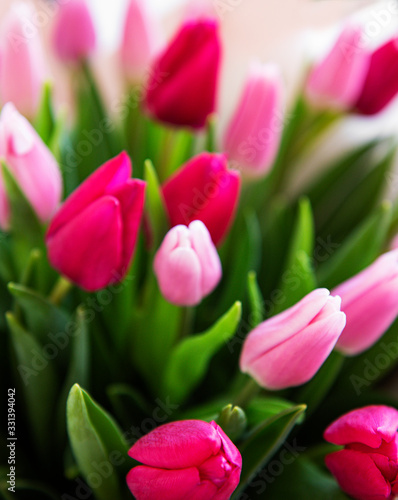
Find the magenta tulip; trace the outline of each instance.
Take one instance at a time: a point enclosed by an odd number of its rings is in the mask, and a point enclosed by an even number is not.
[[[161,121],[173,125],[191,127],[197,129],[205,126],[208,116],[215,111],[217,89],[220,65],[221,51],[217,22],[211,19],[187,21],[169,45],[154,63],[150,75],[145,100],[147,110],[152,116]]]
[[[371,54],[364,46],[361,41],[362,35],[362,30],[360,27],[348,25],[342,32],[336,42],[332,49],[323,60],[315,65],[311,72],[307,82],[306,91],[307,97],[316,107],[347,110],[352,108],[357,101],[363,86],[370,63]]]
[[[54,26],[53,41],[55,52],[62,61],[75,63],[88,58],[94,51],[96,47],[96,32],[91,14],[85,0],[69,0],[60,4]]]
[[[332,293],[340,296],[342,300],[342,309],[347,317],[347,325],[337,344],[337,349],[347,355],[355,355],[360,353],[372,346],[386,331],[398,315],[398,250],[394,250],[381,256],[370,266],[355,276],[335,288]]]
[[[240,101],[227,129],[224,140],[224,148],[230,160],[237,164],[242,172],[249,175],[262,175],[270,169],[275,159],[279,147],[283,125],[282,94],[282,81],[277,67],[273,65],[267,65],[253,64]]]
[[[398,410],[385,406],[370,406],[352,411],[338,419],[327,428],[323,437],[329,442],[345,448],[326,456],[325,461],[327,466],[338,482],[342,490],[357,500],[393,500],[398,494]]]
[[[122,280],[128,270],[134,250],[143,210],[145,185],[143,181],[131,179],[131,162],[126,153],[122,153],[106,163],[82,183],[68,198],[53,219],[47,233],[46,240],[50,262],[55,269],[87,291],[95,291]]]
[[[3,159],[20,188],[32,206],[40,220],[46,223],[53,215],[61,201],[62,189],[62,180],[60,171],[55,158],[26,118],[19,114],[12,103],[7,103],[2,110],[0,117],[0,157]],[[8,230],[10,219],[10,209],[3,183],[0,176],[0,227]]]
[[[132,469],[127,476],[127,483],[136,500],[228,500],[239,483],[242,461],[239,451],[218,425],[214,421],[209,423],[198,420],[185,420],[162,425],[137,441],[129,451],[130,456],[143,464]]]
[[[327,289],[316,289],[292,307],[281,313],[263,322],[252,331],[245,340],[240,360],[240,367],[242,372],[247,373],[261,386],[272,390],[277,390],[300,385],[310,380],[316,373],[332,351],[345,325],[345,316],[340,310],[340,297],[331,297]]]
[[[1,45],[0,95],[2,103],[13,102],[20,112],[29,118],[34,118],[39,105],[43,84],[48,75],[39,32],[26,31],[26,22],[35,17],[35,12],[31,4],[21,3],[13,4],[2,26]]]
[[[199,304],[204,297],[211,293],[220,281],[222,274],[221,262],[206,226],[199,220],[190,223],[189,227],[178,225],[171,229],[167,234],[155,257],[154,268],[162,294],[171,303],[182,306],[191,306]]]
[[[159,43],[160,39],[159,34],[160,28],[157,24],[155,18],[147,10],[146,3],[142,0],[130,0],[126,15],[120,54],[122,66],[127,77],[132,80],[140,80],[148,69],[159,47]]]
[[[373,52],[370,61],[370,65],[360,94],[356,102],[354,107],[357,112],[364,115],[373,115],[383,110],[392,100],[398,93],[398,75],[396,68],[398,61],[398,38],[394,38],[383,45]]]
[[[202,153],[192,159],[178,170],[163,186],[163,194],[170,221],[172,226],[181,224],[186,225],[195,220],[201,220],[209,231],[215,245],[219,245],[227,233],[233,221],[238,204],[240,189],[240,177],[237,171],[229,170],[225,155],[218,154]]]

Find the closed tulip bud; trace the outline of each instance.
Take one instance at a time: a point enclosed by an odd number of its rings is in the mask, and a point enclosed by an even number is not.
[[[32,19],[36,13],[30,4],[19,2],[12,5],[10,11],[5,20],[2,29],[0,42],[1,48],[0,95],[2,103],[13,102],[20,112],[29,118],[34,118],[39,105],[43,84],[48,74],[45,66],[42,46],[39,31],[32,31]]]
[[[152,67],[145,98],[146,107],[149,113],[158,120],[173,125],[190,127],[196,129],[204,127],[209,115],[215,111],[216,103],[216,98],[221,56],[221,44],[219,39],[217,22],[211,18],[186,22],[169,45],[158,58]]]
[[[146,5],[143,0],[130,0],[126,15],[120,54],[122,66],[127,77],[132,80],[138,80],[143,77],[151,62],[159,46],[159,35],[160,27],[158,27],[155,19],[147,10]]]
[[[176,305],[185,306],[191,306],[199,304],[204,297],[211,293],[220,281],[222,274],[221,263],[218,255],[206,226],[200,221],[194,221],[188,227],[180,225],[174,227],[167,234],[155,257],[154,268],[161,292],[168,301]]]
[[[145,185],[143,181],[131,179],[131,162],[126,153],[122,153],[106,163],[89,177],[68,197],[51,222],[46,237],[49,260],[54,268],[87,291],[95,291],[122,280],[128,270],[134,250],[143,210]]]
[[[361,41],[362,35],[362,30],[360,27],[348,25],[342,32],[336,42],[332,49],[322,61],[315,65],[311,72],[307,82],[306,93],[310,101],[317,107],[347,110],[352,108],[357,101],[361,91],[370,63],[370,53],[366,50]]]
[[[370,406],[352,411],[338,419],[327,428],[323,437],[329,442],[345,448],[325,456],[326,465],[337,480],[342,490],[356,500],[392,500],[398,496],[398,411],[392,407],[381,406]]]
[[[240,101],[227,129],[224,140],[224,148],[230,160],[238,164],[240,169],[247,175],[261,175],[265,173],[271,168],[279,147],[283,125],[282,96],[282,83],[278,68],[273,65],[253,64]]]
[[[242,464],[242,459],[238,449],[214,421],[210,423],[198,420],[185,420],[162,425],[138,440],[129,451],[130,456],[143,464],[132,469],[127,476],[127,484],[136,500],[163,500],[167,499],[180,500],[229,500],[239,483]]]
[[[26,118],[20,115],[12,103],[7,103],[2,110],[0,117],[0,156],[5,162],[11,173],[25,196],[32,206],[40,220],[44,222],[49,220],[57,209],[61,199],[62,191],[62,178],[57,162],[52,154]],[[0,177],[0,225],[2,229],[8,229],[10,217],[10,209],[3,183]]]
[[[294,306],[279,314],[263,322],[252,331],[245,340],[240,360],[241,372],[248,373],[260,386],[273,390],[277,390],[300,385],[310,380],[316,373],[332,351],[345,325],[345,316],[340,310],[340,297],[331,297],[327,289],[316,289],[305,297]]]
[[[88,58],[94,51],[96,47],[96,32],[91,14],[85,0],[69,0],[60,4],[56,19],[54,24],[53,41],[55,52],[62,61],[75,63]]]
[[[227,233],[233,221],[238,204],[240,189],[240,177],[237,171],[229,170],[225,155],[220,154],[202,153],[192,159],[178,170],[163,186],[163,194],[169,218],[172,226],[180,224],[186,225],[195,220],[201,220],[209,231],[215,245],[219,245]]]
[[[347,325],[337,344],[337,349],[347,355],[355,355],[360,353],[372,346],[386,331],[398,315],[398,250],[394,250],[381,256],[370,266],[355,276],[335,288],[332,293],[340,295],[342,302],[342,309],[347,317]]]
[[[363,86],[354,107],[357,112],[364,115],[372,115],[377,113],[384,109],[398,93],[398,74],[396,70],[398,62],[398,38],[394,38],[375,50],[371,56],[370,63]]]

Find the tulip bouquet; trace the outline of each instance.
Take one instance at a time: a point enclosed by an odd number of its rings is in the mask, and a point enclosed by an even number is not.
[[[291,110],[285,101],[283,78],[277,65],[252,63],[240,98],[225,127],[219,127],[217,91],[222,67],[223,41],[217,16],[186,18],[166,44],[159,41],[159,30],[141,0],[130,0],[118,59],[126,88],[115,102],[106,105],[91,59],[96,47],[96,32],[85,0],[63,0],[34,11],[28,3],[14,4],[0,30],[0,158],[0,277],[1,427],[0,499],[192,500],[323,499],[391,500],[398,496],[398,399],[394,386],[398,356],[398,202],[385,197],[394,178],[395,138],[374,136],[371,141],[342,154],[325,163],[299,189],[291,190],[320,141],[330,141],[329,130],[350,115],[375,115],[388,106],[398,92],[398,38],[376,48],[366,46],[361,25],[346,24],[332,47],[305,72]],[[58,81],[48,84],[38,25],[45,11],[52,24],[52,47],[71,83],[73,113],[54,105]]]

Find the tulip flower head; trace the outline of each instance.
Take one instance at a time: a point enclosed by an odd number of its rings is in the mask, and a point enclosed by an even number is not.
[[[127,10],[120,53],[122,66],[127,77],[132,80],[140,80],[148,68],[157,51],[160,44],[159,35],[160,27],[156,25],[156,19],[147,11],[145,0],[130,0]]]
[[[60,4],[54,26],[53,41],[55,51],[61,61],[76,63],[89,57],[94,51],[96,47],[96,35],[93,20],[87,4],[85,0],[69,0]]]
[[[33,33],[26,30],[27,23],[35,16],[35,10],[31,4],[17,2],[12,5],[1,27],[0,45],[1,57],[0,86],[0,98],[3,103],[13,102],[20,112],[29,118],[34,118],[39,105],[43,84],[48,75],[48,71],[45,64],[44,54],[39,31]]]
[[[48,230],[46,238],[49,260],[54,268],[87,291],[95,291],[122,280],[128,270],[134,250],[143,210],[145,185],[143,181],[130,179],[131,173],[131,162],[126,153],[122,153],[106,163],[83,182],[68,198],[54,217]]]
[[[260,175],[266,173],[272,166],[279,147],[283,127],[282,108],[282,82],[278,68],[274,64],[262,65],[257,63],[252,65],[241,99],[227,129],[224,139],[224,148],[230,160],[238,164],[241,171],[249,175]]]
[[[260,324],[249,334],[244,343],[240,361],[241,372],[248,373],[260,386],[273,390],[277,390],[300,385],[310,380],[316,373],[332,351],[345,325],[345,315],[340,310],[340,298],[331,296],[327,289],[316,289],[292,307]]]
[[[222,274],[221,263],[218,255],[206,226],[200,221],[193,221],[188,227],[180,225],[174,227],[167,234],[155,257],[154,268],[162,294],[171,303],[182,306],[191,306],[199,304],[203,298],[213,291],[221,279]]]
[[[189,499],[204,500],[228,500],[238,485],[241,471],[242,459],[239,451],[218,425],[213,421],[209,423],[198,420],[185,420],[162,425],[138,440],[129,451],[130,456],[143,464],[132,469],[127,476],[127,483],[132,493],[137,500],[185,500]]]
[[[213,19],[189,20],[183,26],[169,45],[160,55],[153,65],[150,74],[145,99],[146,109],[153,117],[161,121],[172,125],[199,129],[205,126],[208,116],[215,111],[221,54],[221,44],[219,39],[217,22]]]
[[[54,157],[27,119],[20,114],[12,103],[7,103],[2,110],[0,117],[0,156],[4,161],[24,194],[32,206],[40,220],[44,222],[48,221],[57,209],[61,199],[62,191],[62,179],[58,165]],[[2,229],[9,229],[10,210],[4,186],[0,176],[0,225]]]
[[[363,45],[361,41],[362,37],[362,29],[358,26],[348,25],[341,33],[332,49],[322,61],[315,65],[311,72],[307,82],[306,93],[310,101],[317,107],[346,110],[351,109],[356,103],[362,89],[366,75],[369,69],[371,54]]]
[[[362,89],[354,105],[355,111],[364,115],[373,115],[383,110],[392,100],[398,93],[398,75],[396,69],[398,62],[398,39],[397,37],[387,42],[372,53],[369,66]]]
[[[219,154],[203,153],[193,158],[179,169],[163,186],[163,195],[171,225],[186,225],[195,220],[201,220],[209,231],[215,245],[219,245],[226,235],[233,221],[238,204],[240,189],[240,177],[238,172],[228,169],[228,163],[225,155]]]
[[[347,325],[337,343],[337,349],[347,355],[356,355],[371,347],[387,330],[398,315],[398,250],[394,250],[379,257],[372,265],[335,288],[332,293],[340,296],[342,300],[342,309],[347,317]]]
[[[327,441],[345,448],[326,456],[325,461],[327,466],[338,482],[342,490],[357,500],[392,500],[398,496],[398,411],[392,407],[381,406],[370,406],[352,411],[339,418],[326,429],[323,437]]]

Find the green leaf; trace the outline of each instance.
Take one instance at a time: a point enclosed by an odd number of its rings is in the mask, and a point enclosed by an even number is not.
[[[251,311],[250,322],[251,327],[254,328],[262,322],[264,318],[264,300],[257,282],[256,272],[251,271],[248,276],[248,292]]]
[[[349,500],[349,497],[342,492],[334,478],[329,474],[324,472],[308,460],[302,457],[297,458],[294,462],[294,457],[288,459],[289,463],[284,467],[283,474],[279,477],[271,477],[267,483],[264,479],[260,493],[256,498],[270,500],[278,500],[290,498],[294,498],[294,500]],[[247,489],[249,495],[251,490]]]
[[[71,319],[64,312],[35,291],[18,284],[10,283],[8,286],[9,291],[15,299],[17,303],[21,308],[24,313],[28,328],[35,336],[39,341],[43,345],[49,342],[53,342],[49,335],[56,335],[61,332],[66,332],[67,326]]]
[[[67,423],[69,439],[73,452],[81,473],[94,492],[97,500],[105,500],[121,498],[121,482],[116,472],[120,473],[121,477],[129,467],[127,455],[128,448],[120,430],[112,418],[99,406],[91,398],[79,385],[75,384],[70,391],[67,403]],[[122,464],[121,468],[115,465]],[[99,476],[101,481],[96,480]]]
[[[214,355],[235,333],[241,318],[241,304],[237,301],[228,312],[217,321],[215,325],[205,332],[185,339],[176,346],[172,352],[166,368],[163,385],[163,394],[170,396],[171,400],[178,403],[184,401],[199,383],[205,375],[210,361]]]
[[[318,278],[320,285],[330,289],[356,274],[372,263],[381,252],[388,236],[388,231],[390,226],[392,206],[390,202],[384,202],[375,213],[371,214],[345,241],[341,246],[324,264],[319,267]]]
[[[65,409],[68,396],[71,387],[75,384],[83,385],[87,387],[89,383],[90,368],[91,360],[89,332],[85,318],[85,310],[83,306],[79,306],[76,312],[76,318],[73,324],[74,329],[71,341],[72,346],[68,372],[58,402],[58,432],[61,441],[65,437],[66,427],[66,420]],[[64,334],[62,340],[66,346],[70,340],[68,335]]]
[[[29,247],[29,254],[32,247],[36,247],[40,248],[44,247],[43,229],[32,207],[24,195],[7,166],[2,162],[2,176],[6,192],[10,210],[11,217],[10,226],[14,237],[21,241]],[[21,259],[24,259],[24,254]]]
[[[240,484],[233,497],[237,499],[241,493],[255,476],[256,474],[267,462],[282,445],[295,425],[302,417],[306,409],[306,405],[299,405],[288,409],[268,419],[259,426],[254,429],[240,447],[242,458],[242,471]]]
[[[265,396],[257,396],[251,400],[245,409],[249,424],[250,427],[254,427],[260,424],[266,420],[277,415],[286,410],[293,408],[296,405],[290,401],[281,398]]]
[[[44,142],[45,144],[49,145],[53,132],[55,124],[54,112],[52,102],[53,86],[52,82],[45,82],[43,89],[40,103],[39,108],[34,124],[36,130]]]
[[[226,244],[227,256],[226,262],[223,262],[223,274],[224,278],[221,284],[217,304],[216,313],[218,317],[224,311],[235,301],[245,299],[247,278],[249,272],[257,269],[260,261],[261,247],[261,237],[259,225],[255,212],[249,211],[238,218]],[[214,300],[210,297],[211,305],[214,306]]]
[[[316,287],[316,281],[312,266],[311,259],[314,249],[314,243],[315,239],[313,218],[310,204],[308,198],[304,198],[299,201],[298,213],[288,253],[284,270],[278,287],[280,292],[279,299],[275,304],[273,313],[276,314],[289,307],[295,304]]]
[[[386,144],[377,144],[376,150],[362,158],[358,164],[352,180],[348,182],[343,175],[346,184],[339,184],[339,189],[338,193],[330,192],[324,202],[329,202],[333,208],[322,207],[320,212],[324,217],[324,221],[322,225],[322,229],[319,229],[321,236],[332,234],[335,240],[340,241],[368,216],[380,200],[381,195],[385,191],[386,181],[386,177],[393,163],[396,151],[396,146],[391,146],[391,140],[387,144],[388,148],[385,152]]]
[[[168,228],[168,224],[165,207],[161,193],[161,189],[156,172],[151,161],[147,160],[145,163],[144,178],[147,183],[146,198],[146,213],[149,219],[149,221],[153,239],[153,246],[156,250],[160,245]]]
[[[21,384],[25,399],[27,413],[38,452],[44,458],[49,456],[52,439],[48,429],[54,428],[53,415],[53,408],[52,404],[56,398],[57,384],[57,379],[52,363],[48,360],[49,354],[40,345],[31,334],[24,330],[13,314],[8,313],[6,317],[10,331],[10,339],[16,358],[16,368],[21,379]]]
[[[305,403],[307,406],[307,416],[312,413],[327,396],[331,388],[335,382],[340,372],[345,359],[340,353],[333,351],[313,379],[298,390],[294,400],[300,403]]]
[[[130,427],[133,423],[137,425],[141,424],[142,420],[151,414],[151,409],[147,402],[135,388],[127,384],[114,384],[107,387],[106,391],[115,413],[121,422],[125,424],[126,427]]]

